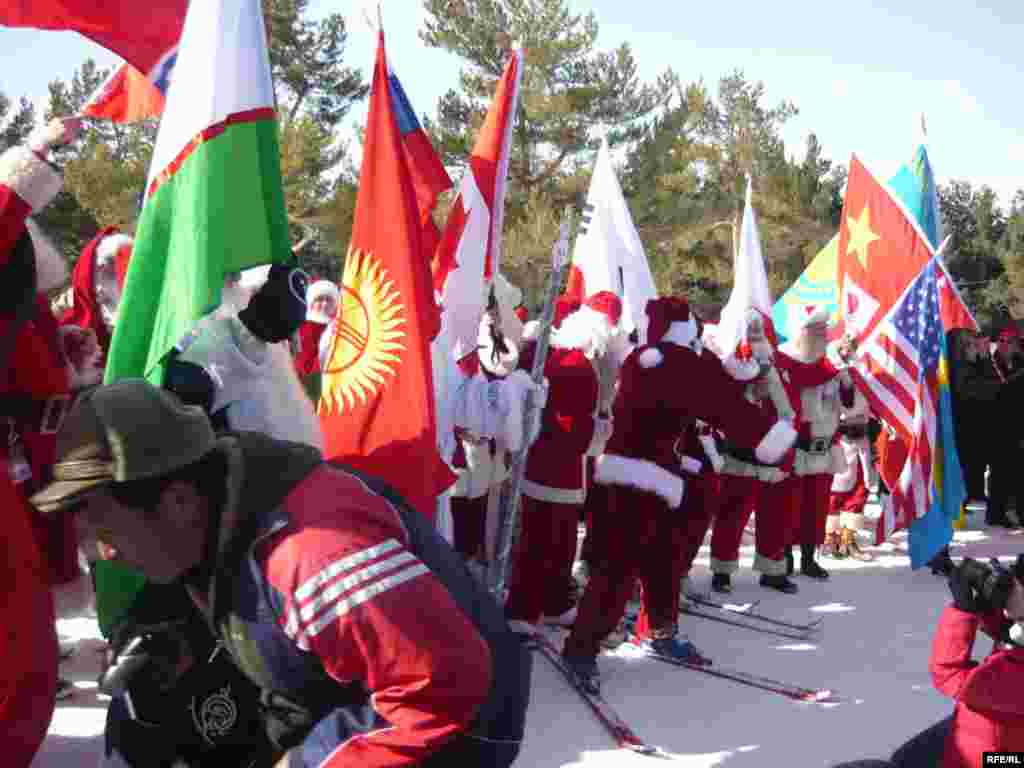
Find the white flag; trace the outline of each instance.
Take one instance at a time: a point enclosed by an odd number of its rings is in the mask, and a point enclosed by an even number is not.
[[[607,290],[619,296],[623,304],[622,326],[626,332],[638,330],[641,341],[645,341],[646,325],[645,308],[648,300],[658,297],[647,259],[614,170],[608,144],[605,139],[598,153],[588,194],[583,230],[576,241],[567,293],[581,300],[599,291]]]
[[[751,181],[748,175],[745,205],[740,236],[740,246],[735,260],[733,289],[729,299],[722,311],[716,333],[716,342],[719,346],[725,360],[735,356],[738,344],[743,340],[748,311],[752,308],[758,310],[766,319],[771,317],[772,299],[768,283],[757,223],[751,200],[752,192]]]

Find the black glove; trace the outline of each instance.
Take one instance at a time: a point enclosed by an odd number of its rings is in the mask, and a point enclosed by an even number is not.
[[[986,613],[992,610],[1002,610],[1006,605],[1012,585],[1012,575],[995,560],[997,568],[969,558],[964,558],[960,565],[949,574],[949,584],[955,605],[958,609],[972,613]]]
[[[122,626],[112,641],[109,663],[98,681],[99,691],[114,697],[138,690],[157,696],[174,686],[182,672],[182,662],[192,654],[185,632],[185,622],[171,621],[155,625],[144,625]]]
[[[293,267],[276,264],[271,267],[267,280],[251,298],[247,307],[238,314],[239,319],[252,334],[264,341],[274,343],[287,339],[297,331],[305,319],[307,307],[305,301],[307,282],[305,273]]]

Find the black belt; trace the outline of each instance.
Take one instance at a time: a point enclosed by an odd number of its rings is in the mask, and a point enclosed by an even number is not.
[[[807,439],[801,438],[797,444],[798,448],[812,455],[823,455],[829,452],[831,444],[831,438],[813,438]]]
[[[757,458],[754,450],[737,446],[726,440],[720,440],[717,444],[718,449],[721,454],[730,456],[738,461],[748,464],[759,466],[773,466],[764,463]]]

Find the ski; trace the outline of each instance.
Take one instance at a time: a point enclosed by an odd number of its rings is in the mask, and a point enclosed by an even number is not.
[[[737,618],[745,614],[725,611],[719,612],[712,612],[689,606],[680,610],[683,614],[718,622],[766,634],[797,640],[808,640],[808,631],[790,631],[752,623]],[[728,617],[723,613],[732,613],[732,617]]]
[[[561,654],[549,638],[541,634],[537,634],[530,639],[528,646],[538,651],[555,667],[559,670],[568,683],[588,705],[597,718],[620,748],[627,749],[640,754],[658,757],[666,757],[665,753],[657,747],[649,745],[639,738],[622,717],[616,712],[602,695],[591,693],[578,684],[571,670],[564,661]]]
[[[810,622],[804,623],[784,621],[762,613],[756,610],[759,601],[741,606],[737,606],[717,601],[706,595],[691,592],[686,594],[687,599],[696,604],[705,607],[713,608],[745,616],[755,620],[801,632],[809,632],[820,629],[823,619],[819,617]]]
[[[832,691],[828,689],[817,689],[798,686],[773,679],[735,670],[683,661],[673,657],[660,655],[649,651],[644,651],[646,656],[666,663],[704,673],[716,677],[784,696],[793,700],[812,703],[833,703],[837,701]]]

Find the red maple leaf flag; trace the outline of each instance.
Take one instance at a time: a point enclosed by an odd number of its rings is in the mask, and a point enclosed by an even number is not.
[[[430,267],[421,247],[422,230],[413,177],[410,171],[389,83],[383,33],[379,35],[352,234],[341,281],[342,301],[328,343],[319,409],[325,440],[325,455],[389,482],[412,505],[432,520],[438,495],[455,479],[438,455],[430,348],[437,321]]]
[[[866,340],[873,330],[894,306],[905,290],[935,254],[926,235],[901,203],[886,187],[879,183],[854,154],[851,160],[849,177],[839,234],[838,255],[838,277],[841,300],[840,312],[846,322],[847,330],[860,341]]]

